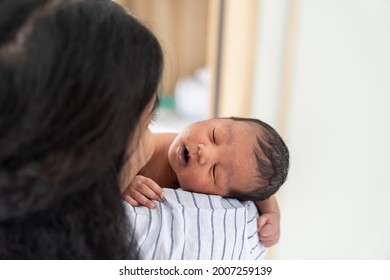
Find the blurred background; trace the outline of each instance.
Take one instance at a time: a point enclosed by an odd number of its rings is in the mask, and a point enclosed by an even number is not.
[[[268,259],[390,259],[390,185],[388,175],[390,171],[390,9],[390,0],[153,0],[117,0],[154,31],[161,42],[165,55],[164,79],[160,90],[161,104],[158,110],[158,121],[151,126],[154,131],[179,131],[190,122],[216,116],[238,116],[258,118],[270,124],[280,132],[289,147],[291,155],[291,167],[288,179],[277,195],[282,214],[280,242],[269,251]]]

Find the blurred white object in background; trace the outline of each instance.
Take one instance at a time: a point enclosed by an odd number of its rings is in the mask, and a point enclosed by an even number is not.
[[[201,68],[197,70],[193,76],[182,78],[177,82],[174,95],[175,95],[175,109],[178,114],[182,117],[192,119],[197,119],[199,120],[207,118],[209,111],[209,103],[210,95],[209,97],[210,77],[210,72],[205,68]]]
[[[178,132],[190,124],[208,118],[209,110],[210,90],[209,92],[210,82],[210,72],[205,68],[199,68],[193,76],[185,77],[181,79],[177,82],[174,94],[174,102],[170,102],[170,98],[165,98],[166,103],[162,98],[159,109],[157,111],[157,121],[149,125],[150,129],[154,132]]]

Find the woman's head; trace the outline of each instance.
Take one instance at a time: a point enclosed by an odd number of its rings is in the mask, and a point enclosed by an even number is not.
[[[161,52],[158,42],[145,28],[112,1],[62,1],[6,1],[5,5],[8,9],[8,13],[3,15],[0,27],[0,55],[1,75],[8,80],[2,82],[1,96],[6,99],[1,104],[2,119],[9,122],[1,122],[1,130],[7,139],[7,148],[0,158],[10,158],[18,154],[23,156],[23,164],[32,159],[46,162],[44,169],[48,180],[62,180],[68,173],[79,172],[86,168],[98,171],[105,168],[121,154],[137,124],[142,112],[155,96],[161,70]]]
[[[23,219],[27,216],[60,205],[70,195],[93,187],[96,192],[100,185],[111,189],[115,196],[118,191],[117,173],[126,159],[126,148],[129,141],[135,140],[143,132],[137,127],[141,116],[149,104],[154,102],[162,68],[162,53],[158,42],[152,34],[121,7],[109,0],[20,0],[5,0],[0,2],[0,199],[0,222],[16,219]]]

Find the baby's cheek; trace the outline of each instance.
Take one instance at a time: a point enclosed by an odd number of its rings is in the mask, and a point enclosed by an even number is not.
[[[210,189],[209,186],[202,176],[198,176],[191,174],[192,175],[186,174],[183,176],[178,176],[179,183],[182,189],[188,191],[196,192],[201,193],[210,193]]]
[[[193,176],[182,170],[177,173],[176,174],[179,184],[181,188],[187,191],[193,191],[194,183],[195,185],[194,181],[197,180],[193,178]]]

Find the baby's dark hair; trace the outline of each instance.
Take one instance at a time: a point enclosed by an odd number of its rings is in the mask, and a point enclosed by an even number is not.
[[[287,177],[289,166],[289,152],[287,147],[280,135],[276,131],[276,130],[269,125],[257,119],[231,117],[230,120],[237,121],[248,122],[257,126],[262,133],[258,132],[256,137],[258,145],[255,146],[254,152],[258,168],[257,186],[249,191],[231,191],[230,196],[242,200],[260,201],[267,199],[278,191],[281,186],[285,181]]]

